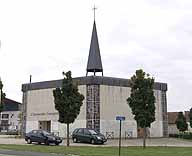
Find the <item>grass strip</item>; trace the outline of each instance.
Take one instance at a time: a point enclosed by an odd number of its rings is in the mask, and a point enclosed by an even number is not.
[[[68,147],[64,146],[54,146],[36,145],[0,145],[0,149],[16,150],[23,151],[43,152],[44,153],[53,153],[66,155],[70,155],[89,156],[118,156],[118,147],[100,147],[88,146],[90,147],[84,146],[72,146]],[[192,156],[192,148],[188,147],[148,147],[144,149],[141,147],[122,147],[121,150],[121,156]]]

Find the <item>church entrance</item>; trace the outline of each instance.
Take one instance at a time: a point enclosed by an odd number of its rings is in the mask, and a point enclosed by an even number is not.
[[[44,130],[48,132],[51,132],[51,121],[39,121],[39,128],[40,130]]]

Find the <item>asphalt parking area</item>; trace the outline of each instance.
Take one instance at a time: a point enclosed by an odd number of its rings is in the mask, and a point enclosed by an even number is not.
[[[167,146],[188,147],[192,147],[192,141],[180,139],[170,138],[153,138],[151,139],[147,139],[146,144],[147,142],[147,146]],[[71,141],[70,140],[70,145],[73,146],[118,146],[119,144],[119,143],[118,139],[110,139],[103,145],[95,145],[84,143],[74,143]],[[22,145],[26,145],[26,141],[24,139],[8,138],[0,138],[0,144],[13,144]],[[140,146],[144,145],[141,143],[143,143],[142,139],[122,139],[122,143],[121,141],[122,146]],[[64,141],[59,145],[61,146],[65,146],[66,144],[66,139],[64,139]]]

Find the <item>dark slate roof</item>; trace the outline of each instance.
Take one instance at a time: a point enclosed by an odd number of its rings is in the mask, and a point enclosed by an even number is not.
[[[19,111],[19,110],[21,103],[15,101],[7,98],[6,97],[3,101],[4,105],[3,107],[3,111]]]
[[[77,84],[78,85],[91,85],[95,84],[102,85],[115,86],[130,87],[130,81],[129,79],[117,78],[110,77],[96,76],[89,76],[85,77],[81,77],[73,78],[73,82]],[[62,85],[62,79],[60,80],[56,80],[40,82],[24,84],[22,86],[22,91],[24,92],[30,90],[46,89],[50,88],[54,88],[61,87]],[[154,87],[154,89],[158,90],[167,91],[167,85],[168,84],[164,83],[155,82]]]
[[[90,47],[88,60],[87,67],[87,72],[103,72],[103,70],[101,58],[99,46],[98,37],[97,35],[96,24],[94,20],[92,35]]]

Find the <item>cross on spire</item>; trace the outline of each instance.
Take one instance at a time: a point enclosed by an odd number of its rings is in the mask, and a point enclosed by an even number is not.
[[[97,8],[96,9],[95,4],[93,8],[94,14],[94,22],[95,20],[95,11]]]
[[[90,47],[89,52],[88,60],[87,65],[87,67],[86,72],[87,70],[86,77],[88,74],[88,72],[93,72],[95,77],[97,72],[102,72],[102,77],[103,75],[103,70],[101,58],[100,52],[98,39],[96,26],[95,17],[95,10],[97,9],[94,4],[93,12],[94,10],[94,20],[92,34]]]

